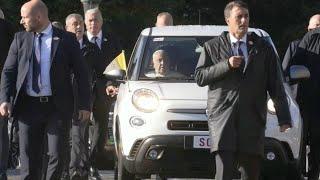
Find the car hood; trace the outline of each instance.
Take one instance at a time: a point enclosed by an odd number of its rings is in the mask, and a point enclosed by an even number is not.
[[[128,84],[129,90],[133,92],[138,89],[144,88],[149,89],[153,91],[157,94],[160,99],[169,100],[169,99],[178,100],[207,100],[207,87],[199,87],[196,83],[192,82],[183,83],[169,82],[162,82],[156,81],[158,82],[150,81],[130,81],[132,82],[128,82]]]

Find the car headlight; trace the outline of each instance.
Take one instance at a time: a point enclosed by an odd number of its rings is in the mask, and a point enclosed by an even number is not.
[[[140,111],[148,113],[153,112],[158,108],[159,102],[158,96],[151,90],[147,89],[138,89],[133,93],[132,100],[133,105]]]

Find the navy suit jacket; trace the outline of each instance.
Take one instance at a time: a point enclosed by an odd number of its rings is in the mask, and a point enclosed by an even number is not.
[[[115,35],[102,31],[102,36],[101,49],[97,48],[96,58],[97,58],[93,63],[93,65],[96,71],[97,77],[99,80],[104,82],[106,87],[107,85],[111,85],[111,84],[108,80],[103,73],[106,67],[120,54],[122,49],[119,41]]]
[[[116,85],[116,84],[113,80],[107,79],[103,73],[106,67],[120,54],[122,49],[119,40],[113,34],[102,31],[102,38],[101,49],[97,48],[96,46],[95,59],[92,64],[96,74],[96,81],[94,85],[93,94],[94,98],[93,96],[94,101],[97,100],[101,102],[102,103],[107,103],[101,101],[106,101],[107,96],[106,93],[106,86],[112,85]]]
[[[89,110],[90,95],[87,66],[86,65],[80,50],[79,45],[74,34],[52,27],[53,29],[51,52],[51,58],[50,79],[53,99],[58,111],[72,114],[73,110],[73,94],[70,74],[73,72],[78,82],[79,86],[78,90],[79,94],[79,109],[85,110]],[[31,59],[34,33],[23,31],[15,34],[14,39],[11,45],[2,73],[0,91],[0,98],[1,102],[10,102],[10,99],[13,98],[13,106],[12,113],[14,115],[19,106],[16,106],[22,102],[21,92],[25,91],[25,86]]]

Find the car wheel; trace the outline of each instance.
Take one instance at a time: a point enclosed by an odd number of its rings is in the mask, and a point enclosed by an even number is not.
[[[264,176],[259,179],[261,180],[284,180],[288,179],[284,176],[280,176],[274,177],[275,176],[270,176],[266,177]]]
[[[166,180],[169,179],[165,176],[160,174],[161,175],[157,174],[155,178],[157,180]]]
[[[118,152],[117,159],[115,165],[116,166],[114,171],[115,173],[115,179],[118,180],[133,180],[135,179],[135,175],[127,171],[124,165],[124,162],[122,152],[122,146],[123,145],[118,145]],[[118,143],[120,144],[122,142]]]

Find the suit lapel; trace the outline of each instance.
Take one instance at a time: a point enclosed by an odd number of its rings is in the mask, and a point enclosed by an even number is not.
[[[231,47],[231,43],[229,33],[226,31],[222,33],[220,37],[221,46],[220,44],[220,46],[222,50],[223,51],[219,53],[224,53],[220,55],[226,56],[226,58],[228,58],[232,56],[233,56],[233,52]]]
[[[56,28],[52,27],[53,29],[52,39],[51,48],[51,64],[53,61],[58,47],[61,37],[59,36],[61,36],[59,32],[58,32]]]
[[[256,53],[255,41],[254,34],[250,33],[248,33],[247,36],[247,40],[246,45],[247,43],[248,57],[248,64],[247,66],[251,63],[252,59],[252,55]]]
[[[28,44],[26,48],[27,48],[26,52],[28,53],[27,56],[29,61],[27,62],[30,62],[32,58],[32,53],[34,46],[34,33],[32,33],[28,32],[27,35],[27,43],[28,41],[27,45]]]
[[[24,64],[22,72],[23,72],[23,76],[24,78],[23,77],[24,80],[29,70],[30,66],[30,64],[33,58],[33,54],[32,54],[34,46],[34,33],[28,32],[26,34],[26,42],[24,48],[26,48],[26,58],[23,58],[23,60],[21,60]]]
[[[102,36],[101,42],[102,40],[101,45],[101,50],[102,52],[106,52],[106,49],[108,45],[108,39],[104,33]]]

